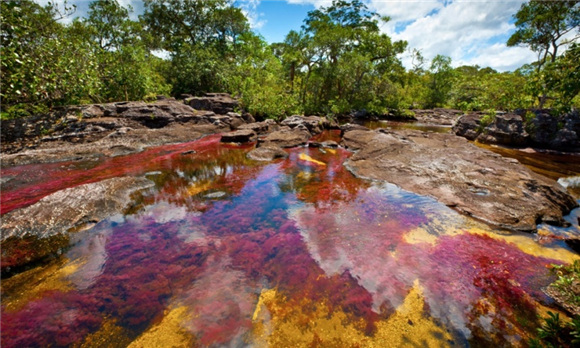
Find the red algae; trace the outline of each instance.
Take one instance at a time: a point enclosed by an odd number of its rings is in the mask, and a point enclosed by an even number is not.
[[[66,291],[49,291],[12,311],[2,307],[2,342],[5,347],[36,346],[69,346],[81,343],[89,335],[103,328],[107,320],[114,320],[132,340],[160,322],[170,308],[186,308],[188,313],[180,324],[203,346],[247,344],[254,324],[252,317],[262,291],[272,289],[285,307],[277,308],[279,313],[300,313],[298,325],[309,326],[308,320],[322,311],[329,318],[335,315],[366,337],[373,337],[420,286],[420,317],[431,317],[459,338],[479,343],[519,344],[518,339],[535,330],[536,305],[548,301],[540,289],[552,280],[545,266],[558,261],[524,253],[515,244],[467,232],[446,236],[444,227],[428,227],[455,213],[431,200],[385,185],[377,185],[357,179],[341,165],[351,154],[341,149],[330,151],[313,148],[291,148],[288,159],[263,165],[245,159],[249,147],[220,144],[218,135],[190,143],[153,148],[138,154],[99,161],[82,169],[70,163],[8,169],[10,176],[35,171],[34,175],[3,192],[2,199],[8,201],[7,211],[21,207],[62,188],[121,175],[146,175],[156,186],[137,195],[133,206],[125,215],[113,217],[80,234],[65,256],[71,260],[85,260],[84,264],[67,278],[73,285]],[[406,238],[411,231],[424,228],[433,242],[410,243]],[[323,134],[316,141],[335,140],[335,134]],[[320,163],[299,160],[300,153]],[[181,154],[192,149],[197,153]]]

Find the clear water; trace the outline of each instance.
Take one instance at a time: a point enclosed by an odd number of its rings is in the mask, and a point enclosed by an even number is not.
[[[269,163],[252,162],[244,157],[251,147],[219,144],[219,136],[211,136],[192,143],[160,147],[138,154],[88,163],[66,163],[16,167],[2,171],[10,179],[2,189],[2,213],[31,204],[59,189],[119,176],[145,176],[156,184],[136,195],[130,209],[75,235],[74,241],[64,254],[48,263],[2,281],[2,343],[3,347],[58,346],[269,346],[273,347],[344,346],[378,347],[407,346],[523,345],[539,324],[537,316],[555,308],[541,290],[554,280],[549,265],[568,263],[578,258],[559,240],[497,231],[464,217],[429,198],[401,190],[392,185],[357,180],[341,165],[351,154],[341,149],[296,148],[287,150],[290,158]],[[319,140],[336,139],[337,133],[326,134]]]

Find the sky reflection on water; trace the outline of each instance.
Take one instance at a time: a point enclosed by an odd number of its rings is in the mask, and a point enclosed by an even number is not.
[[[52,263],[2,281],[2,341],[5,346],[86,345],[141,346],[158,342],[180,346],[314,346],[392,346],[413,344],[433,346],[463,345],[467,343],[510,345],[521,345],[538,325],[537,315],[552,303],[540,290],[554,279],[546,267],[552,263],[570,262],[578,258],[557,241],[540,244],[531,235],[503,234],[460,215],[432,199],[406,192],[392,185],[366,182],[355,178],[341,165],[350,154],[342,149],[299,148],[288,150],[290,158],[263,165],[245,158],[248,147],[223,146],[215,136],[185,146],[161,148],[129,157],[122,173],[115,169],[120,162],[109,160],[95,165],[88,179],[80,169],[67,169],[74,185],[118,175],[147,175],[156,185],[136,195],[134,205],[123,215],[114,216],[75,236],[77,241],[54,267]],[[39,174],[36,179],[9,190],[13,197],[40,184],[42,193],[61,188],[64,181]],[[197,153],[185,156],[181,152],[195,148]]]

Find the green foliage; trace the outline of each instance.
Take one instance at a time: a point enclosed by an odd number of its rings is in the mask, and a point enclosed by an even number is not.
[[[535,65],[535,72],[528,74],[529,78],[526,88],[531,96],[538,99],[539,108],[550,107],[555,107],[558,112],[568,111],[572,104],[572,100],[578,95],[579,87],[578,79],[579,75],[578,44],[574,44],[564,57],[559,57],[558,52],[561,47],[574,42],[580,37],[580,0],[556,1],[544,1],[532,0],[527,3],[522,4],[521,8],[514,16],[517,30],[507,41],[508,46],[523,45],[527,46],[538,54],[538,59]]]
[[[275,51],[286,71],[285,75],[288,90],[298,102],[305,113],[312,114],[344,114],[357,109],[364,109],[383,114],[391,104],[397,104],[397,100],[390,99],[388,92],[395,88],[391,74],[405,72],[396,56],[404,51],[406,43],[401,41],[393,43],[387,35],[380,33],[379,23],[389,20],[369,10],[363,2],[357,0],[349,2],[335,0],[330,6],[309,12],[300,33],[290,32],[283,43],[274,45]]]
[[[289,114],[298,112],[295,102],[292,98],[292,94],[285,91],[285,82],[283,76],[283,68],[280,61],[274,55],[272,50],[262,38],[250,33],[244,33],[240,38],[238,58],[239,63],[235,66],[235,70],[230,80],[230,90],[234,95],[238,95],[248,111],[259,118],[267,118],[280,119]]]
[[[499,73],[489,68],[481,69],[477,66],[462,66],[455,69],[454,80],[452,85],[450,103],[454,107],[466,111],[479,111],[491,109],[508,111],[532,106],[533,98],[530,97],[522,90],[526,83],[526,78],[520,72],[513,73],[509,72]]]
[[[560,40],[567,34],[576,30],[580,32],[580,1],[576,0],[548,1],[531,0],[529,2],[522,4],[518,12],[514,15],[515,23],[517,30],[507,41],[508,46],[524,45],[538,53],[538,69],[549,59],[552,63],[556,60],[558,49],[563,45],[569,42],[573,42],[578,36],[569,40]]]
[[[564,322],[560,317],[559,313],[554,313],[548,310],[548,316],[543,319],[543,323],[540,328],[537,329],[537,338],[530,338],[528,342],[530,347],[544,348],[561,347],[573,347],[580,343],[580,316],[576,316],[569,322]]]
[[[485,112],[487,113],[480,119],[479,126],[480,131],[482,130],[494,122],[496,118],[496,111],[492,109],[489,110]]]
[[[442,55],[438,55],[432,60],[430,70],[429,89],[426,106],[429,108],[441,106],[446,106],[452,86],[452,81],[454,76],[454,72],[451,66],[451,58]]]
[[[558,278],[553,284],[567,299],[572,304],[576,306],[580,306],[580,294],[573,291],[575,285],[580,282],[580,260],[575,260],[573,264],[569,265],[552,265],[552,271],[556,274]]]

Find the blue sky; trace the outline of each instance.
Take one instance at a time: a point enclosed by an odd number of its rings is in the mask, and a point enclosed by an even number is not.
[[[514,31],[513,16],[521,6],[523,0],[364,0],[368,7],[380,14],[391,17],[391,21],[382,25],[381,30],[396,40],[406,40],[409,44],[409,49],[418,48],[429,62],[436,54],[450,55],[454,66],[476,64],[482,67],[488,66],[500,71],[514,70],[524,64],[532,62],[536,59],[535,54],[525,47],[506,47],[505,42]],[[290,29],[299,30],[308,11],[331,4],[331,0],[235,0],[235,4],[243,9],[254,31],[260,34],[270,43],[282,41]],[[131,5],[134,9],[134,16],[143,12],[143,4],[141,0],[117,0],[123,5]],[[77,15],[83,16],[86,12],[90,1],[84,0],[68,0],[78,6]],[[410,51],[399,56],[406,66],[410,66]],[[49,0],[36,0],[43,4]]]

